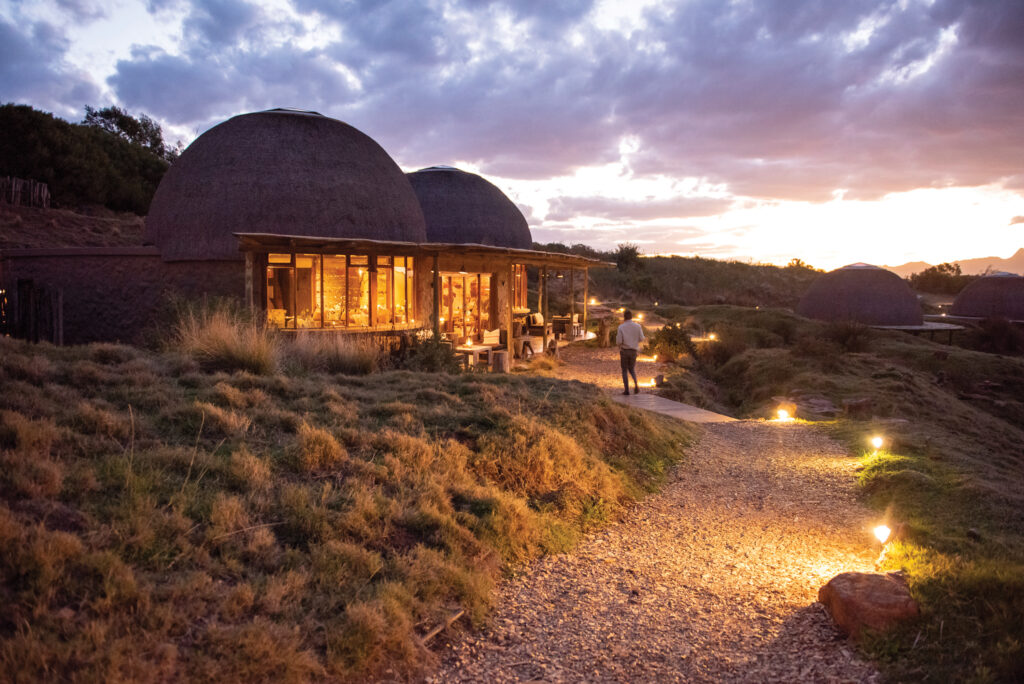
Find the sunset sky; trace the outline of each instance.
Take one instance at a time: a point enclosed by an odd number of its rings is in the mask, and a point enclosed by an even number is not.
[[[78,122],[85,107],[114,104],[159,120],[167,138],[187,143],[212,125],[235,114],[275,107],[310,109],[344,120],[376,139],[405,170],[443,163],[482,173],[520,204],[537,241],[583,242],[602,249],[633,241],[647,254],[670,253],[784,263],[795,257],[824,269],[859,261],[882,264],[1010,255],[1024,244],[1024,3],[1020,0],[841,0],[513,1],[175,0],[0,0],[0,101],[25,103]]]

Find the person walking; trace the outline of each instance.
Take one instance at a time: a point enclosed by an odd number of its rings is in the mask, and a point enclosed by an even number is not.
[[[638,394],[639,390],[635,367],[640,345],[645,338],[642,326],[636,322],[632,320],[632,313],[629,309],[623,313],[624,321],[618,328],[616,336],[616,342],[620,351],[620,362],[625,395],[629,395],[629,376],[632,376],[634,387],[634,394]]]

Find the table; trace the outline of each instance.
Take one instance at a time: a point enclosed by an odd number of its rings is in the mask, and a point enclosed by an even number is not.
[[[462,356],[467,369],[470,365],[476,366],[479,362],[479,358],[481,353],[490,351],[492,347],[489,345],[477,345],[461,345],[454,348],[455,353]]]

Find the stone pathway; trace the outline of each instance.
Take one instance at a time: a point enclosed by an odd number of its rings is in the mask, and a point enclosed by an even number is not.
[[[735,422],[734,418],[682,403],[671,400],[652,394],[633,394],[629,395],[613,394],[613,399],[617,402],[629,406],[659,413],[689,422],[701,423]]]
[[[819,429],[804,424],[733,421],[707,424],[666,487],[629,510],[620,521],[587,538],[573,553],[542,558],[500,588],[494,613],[486,631],[453,636],[441,651],[441,667],[427,682],[877,682],[880,676],[837,632],[816,599],[817,589],[840,571],[869,571],[877,554],[870,535],[871,515],[854,497],[854,459]]]

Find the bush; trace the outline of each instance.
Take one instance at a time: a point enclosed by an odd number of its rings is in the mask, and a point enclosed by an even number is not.
[[[697,350],[687,331],[678,324],[669,324],[650,334],[647,343],[648,352],[656,355],[660,359],[667,362],[674,361],[683,355],[689,355],[693,358],[697,358]]]
[[[315,372],[338,373],[349,375],[367,375],[377,370],[380,365],[381,349],[375,340],[369,337],[301,331],[285,345],[285,357],[292,372]]]
[[[872,336],[872,330],[866,325],[853,321],[836,321],[828,324],[825,330],[825,337],[839,345],[846,352],[863,352],[867,350]]]
[[[435,372],[460,373],[461,365],[455,355],[451,345],[431,336],[426,338],[413,337],[411,343],[395,350],[392,354],[391,362],[394,368],[420,372]]]
[[[229,301],[205,301],[200,304],[177,304],[177,319],[171,346],[191,357],[207,371],[221,370],[228,372],[245,371],[259,375],[273,374],[278,368],[279,345],[276,331]]]
[[[1024,353],[1024,333],[1004,318],[987,318],[980,322],[977,329],[973,330],[970,336],[970,341],[973,347],[981,351],[1003,354],[1017,354]]]

